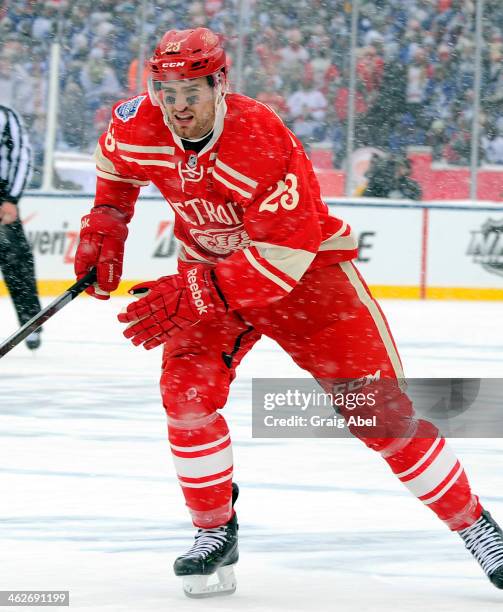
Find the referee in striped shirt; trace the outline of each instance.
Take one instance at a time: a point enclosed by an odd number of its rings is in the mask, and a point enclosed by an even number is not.
[[[28,137],[19,115],[11,108],[0,104],[0,269],[16,310],[20,326],[40,311],[40,305],[36,284],[33,255],[25,235],[18,213],[18,202],[29,179],[31,167],[31,152]],[[26,339],[27,348],[34,349],[40,347],[40,332],[35,332]]]

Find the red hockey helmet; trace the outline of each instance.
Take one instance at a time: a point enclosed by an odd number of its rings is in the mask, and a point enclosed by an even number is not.
[[[185,30],[171,30],[165,33],[149,61],[150,74],[153,81],[164,81],[190,79],[212,75],[226,68],[226,56],[219,36],[207,28],[200,27],[195,29]]]

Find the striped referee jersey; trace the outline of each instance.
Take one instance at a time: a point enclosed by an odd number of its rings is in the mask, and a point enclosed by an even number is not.
[[[9,107],[0,105],[0,202],[7,201],[17,204],[22,194],[30,175],[31,167],[31,150],[27,134],[19,114]]]

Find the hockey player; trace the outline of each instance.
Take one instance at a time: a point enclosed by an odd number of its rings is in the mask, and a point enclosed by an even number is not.
[[[149,91],[114,106],[108,131],[100,138],[96,151],[98,180],[94,207],[83,219],[75,266],[78,278],[96,265],[98,282],[88,291],[98,299],[108,299],[121,277],[124,245],[140,187],[153,181],[175,213],[175,234],[180,243],[179,273],[136,285],[131,291],[137,298],[118,319],[128,325],[124,333],[135,345],[150,349],[163,345],[161,393],[168,420],[169,441],[179,481],[197,533],[193,547],[175,561],[175,574],[184,577],[184,590],[190,597],[232,592],[236,587],[232,567],[238,559],[236,502],[230,435],[222,413],[237,366],[263,333],[271,338],[328,389],[340,379],[378,378],[389,383],[380,388],[375,413],[379,413],[382,423],[377,433],[353,428],[355,435],[384,458],[395,475],[452,530],[458,532],[493,583],[503,589],[503,538],[500,530],[472,492],[462,466],[434,425],[415,418],[410,400],[401,390],[402,366],[386,320],[353,263],[357,253],[355,237],[347,223],[330,215],[321,197],[316,177],[299,141],[269,108],[244,96],[227,92],[226,57],[218,37],[207,28],[166,32],[150,61]],[[207,578],[218,574],[218,583],[209,586]]]

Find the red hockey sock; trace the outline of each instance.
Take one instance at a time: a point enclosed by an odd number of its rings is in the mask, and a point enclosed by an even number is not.
[[[453,530],[463,529],[471,525],[480,517],[482,510],[478,497],[472,493],[467,477],[461,464],[447,443],[445,439],[432,424],[426,421],[419,421],[415,438],[396,440],[395,448],[383,449],[382,454],[394,473],[407,488]]]
[[[229,431],[224,417],[217,412],[197,419],[183,420],[168,419],[168,434],[177,475],[188,507],[192,516],[193,524],[198,527],[209,528],[225,524],[232,516],[232,482],[233,464],[232,449]]]

